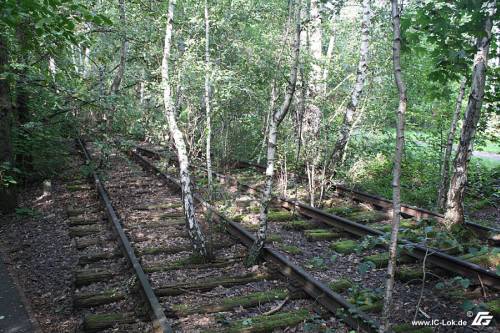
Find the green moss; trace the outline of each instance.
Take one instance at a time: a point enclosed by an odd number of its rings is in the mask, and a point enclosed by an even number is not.
[[[398,268],[395,274],[396,279],[401,280],[399,281],[407,282],[412,281],[416,283],[422,280],[423,274],[421,268],[407,268],[401,267],[399,268]]]
[[[370,289],[359,289],[357,286],[353,287],[351,298],[350,297],[349,302],[356,305],[361,311],[368,312],[377,312],[381,311],[382,307],[382,299],[381,295],[377,293]]]
[[[357,242],[353,240],[341,240],[343,241],[338,241],[331,244],[330,248],[337,252],[344,254],[352,253],[355,252],[356,246],[357,246]]]
[[[402,219],[400,222],[400,228],[404,228],[413,229],[418,228],[418,222],[413,219],[409,218],[411,219]]]
[[[368,256],[365,256],[363,259],[364,262],[370,261],[374,263],[377,269],[378,268],[382,268],[387,266],[389,258],[389,254],[388,252],[384,252],[382,253],[376,254]]]
[[[343,278],[336,281],[329,283],[329,285],[328,285],[331,290],[335,292],[340,293],[352,287],[353,286],[353,282],[350,280],[346,278]]]
[[[196,313],[211,313],[227,311],[237,307],[247,308],[270,302],[277,300],[283,300],[288,296],[288,292],[284,290],[270,290],[263,292],[257,292],[242,296],[225,298],[219,302],[197,305],[193,306],[185,304],[178,304],[172,305],[172,312],[181,317]]]
[[[136,318],[134,314],[130,313],[110,313],[108,314],[94,314],[86,316],[84,320],[84,330],[87,332],[96,332],[113,326],[117,324],[122,324],[131,323],[135,322]]]
[[[299,247],[291,245],[284,245],[280,247],[282,250],[288,253],[294,255],[303,253],[302,252],[302,251]]]
[[[260,206],[251,206],[247,208],[248,212],[255,213],[260,213]]]
[[[93,294],[79,295],[74,298],[73,302],[73,306],[76,308],[92,307],[100,305],[112,303],[126,298],[125,294],[121,292],[112,290],[114,291],[106,291],[101,293]]]
[[[381,312],[383,307],[383,303],[380,301],[370,304],[368,304],[360,305],[359,308],[361,311],[366,312]]]
[[[307,230],[304,232],[305,236],[308,241],[320,241],[337,239],[343,236],[342,235],[342,234],[326,229],[313,229],[311,230]]]
[[[296,217],[296,215],[290,212],[286,211],[269,211],[268,214],[268,221],[277,222],[289,221],[295,219]]]
[[[267,316],[263,315],[252,317],[245,319],[236,321],[231,323],[228,328],[223,328],[208,332],[237,333],[262,332],[271,332],[277,329],[291,326],[295,326],[310,317],[309,311],[305,309],[287,312],[283,312]]]
[[[267,241],[270,242],[275,242],[279,243],[283,242],[283,240],[281,236],[282,235],[276,234],[269,234],[267,237]]]
[[[496,320],[500,320],[500,299],[496,299],[485,303],[486,306],[489,312],[494,316]]]
[[[491,252],[486,254],[475,256],[474,256],[468,259],[469,262],[488,267],[495,267],[499,265],[500,265],[500,253],[495,253]]]
[[[259,224],[251,224],[245,223],[244,226],[246,230],[250,231],[254,231],[254,232],[258,230],[259,228]]]
[[[389,252],[381,252],[383,253],[376,254],[369,256],[365,256],[363,260],[364,262],[369,261],[373,262],[376,266],[378,268],[383,268],[387,266],[389,258]],[[398,253],[398,256],[397,261],[404,264],[413,262],[415,260],[414,259],[406,255],[399,255]]]
[[[362,208],[358,206],[339,206],[335,207],[327,208],[325,211],[331,214],[343,216],[354,213],[354,212],[358,212],[362,210]]]
[[[384,232],[390,232],[392,230],[392,226],[391,224],[383,223],[377,223],[372,225],[371,226],[371,227]]]
[[[350,214],[347,214],[346,217],[351,220],[360,223],[367,223],[367,224],[379,222],[384,220],[387,219],[386,215],[384,213],[377,211],[360,211],[358,212],[354,212]]]
[[[73,192],[85,190],[89,190],[91,189],[90,185],[86,184],[68,184],[70,185],[66,185],[66,189],[71,192]]]
[[[286,230],[293,230],[297,231],[302,230],[306,230],[316,228],[315,224],[308,221],[300,220],[293,220],[283,224],[283,228]]]
[[[398,325],[393,325],[392,330],[396,333],[432,333],[433,329],[430,327],[428,327],[414,326],[410,324],[396,324]]]

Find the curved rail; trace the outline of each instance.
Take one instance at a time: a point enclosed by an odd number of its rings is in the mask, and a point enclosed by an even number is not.
[[[371,319],[357,308],[348,302],[340,295],[332,291],[329,287],[318,281],[308,273],[281,254],[268,246],[264,246],[262,257],[267,261],[276,265],[282,274],[295,282],[311,297],[334,315],[339,317],[339,309],[343,316],[343,320],[351,327],[355,329],[361,328],[365,331],[370,332],[378,332],[379,324]],[[203,206],[207,210],[211,210],[213,218],[223,223],[226,227],[228,232],[241,241],[246,247],[250,247],[255,241],[255,237],[238,224],[232,221],[203,199],[198,194],[194,194],[195,200]],[[151,171],[180,188],[180,184],[178,180],[162,171],[147,160],[137,152],[133,150],[129,152],[131,157],[146,169]],[[135,149],[143,151],[143,149]]]
[[[430,248],[405,240],[400,240],[399,243],[410,249],[407,254],[419,260],[427,257],[427,262],[453,272],[480,282],[496,290],[500,290],[500,277],[494,272],[477,265],[447,254],[436,249]],[[349,220],[333,214],[327,213],[322,210],[315,208],[301,202],[287,198],[274,196],[274,199],[279,201],[284,208],[291,210],[295,209],[301,214],[310,218],[315,219],[336,228],[357,236],[362,237],[367,235],[378,236],[383,236],[384,232],[369,227]],[[212,172],[215,176],[229,180],[255,193],[261,193],[260,189],[240,182],[233,177]],[[140,148],[139,150],[145,152],[149,155],[158,157],[161,155],[149,149]]]
[[[109,221],[111,221],[113,228],[118,237],[120,246],[125,256],[128,260],[133,269],[139,283],[142,292],[147,302],[150,312],[151,319],[153,323],[153,328],[155,333],[172,333],[173,331],[167,320],[162,307],[157,298],[131,245],[123,229],[117,214],[112,205],[110,198],[106,191],[98,174],[93,170],[92,177],[100,198],[105,208]],[[84,143],[80,138],[76,140],[81,149],[87,162],[90,163],[92,159]]]
[[[382,197],[374,195],[341,185],[333,185],[337,193],[342,194],[346,194],[355,200],[365,202],[384,209],[392,209],[392,201]],[[439,222],[440,222],[444,219],[444,215],[425,209],[405,204],[401,204],[401,215],[404,217],[414,217],[419,219],[424,218],[433,218]],[[465,222],[466,226],[480,233],[491,233],[498,234],[500,233],[500,229],[485,226],[471,222]],[[237,165],[252,167],[261,171],[265,171],[265,167],[261,165],[244,161],[238,161]]]

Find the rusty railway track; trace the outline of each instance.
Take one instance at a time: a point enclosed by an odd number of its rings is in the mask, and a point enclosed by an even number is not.
[[[384,198],[341,185],[334,185],[334,191],[341,196],[347,196],[358,201],[370,204],[379,209],[386,210],[392,210],[392,203],[389,199]],[[425,209],[405,204],[401,204],[401,215],[404,217],[413,217],[418,219],[427,218],[432,218],[439,222],[440,222],[444,219],[444,215]],[[466,226],[475,231],[483,235],[489,233],[500,234],[500,230],[495,228],[488,227],[475,223],[467,221]],[[260,171],[261,172],[265,172],[265,167],[261,165],[244,161],[238,161],[237,164],[244,167],[251,167]]]
[[[155,332],[170,333],[174,332],[168,322],[163,309],[151,286],[141,265],[122,226],[117,214],[114,209],[108,194],[97,172],[93,171],[91,176],[101,201],[105,208],[109,220],[112,224],[113,229],[119,240],[120,248],[130,264],[139,283],[140,288],[149,308],[149,312]],[[91,163],[92,159],[84,143],[81,139],[77,139],[77,142],[80,147],[87,162]]]
[[[344,313],[343,321],[347,323],[352,328],[356,329],[360,328],[364,331],[371,332],[377,332],[379,324],[346,300],[340,295],[332,291],[329,287],[315,279],[307,272],[274,249],[265,245],[262,256],[264,260],[275,265],[279,269],[280,273],[291,280],[316,302],[320,304],[334,316],[338,316],[339,310]],[[194,194],[195,200],[207,210],[210,210],[214,219],[225,226],[227,231],[241,242],[245,247],[249,247],[255,242],[255,237],[241,226],[231,220],[208,203],[199,195]],[[146,169],[175,186],[180,187],[179,181],[175,178],[163,172],[157,167],[151,163],[137,152],[132,150],[130,152],[130,157]],[[152,151],[148,151],[147,154],[151,155]],[[138,149],[142,152],[146,151]]]
[[[500,290],[500,277],[494,272],[486,269],[480,266],[442,252],[436,249],[430,248],[402,239],[399,243],[413,249],[407,253],[418,260],[422,260],[425,256],[428,263],[479,282],[496,290]],[[335,228],[356,236],[361,237],[368,235],[375,236],[383,236],[384,232],[370,227],[324,211],[310,206],[299,201],[283,197],[275,197],[273,198],[280,203],[282,207],[288,210],[294,210],[309,218],[317,220]],[[226,183],[230,182],[253,193],[261,193],[261,189],[239,182],[236,178],[214,172],[213,173],[216,177],[224,179]],[[136,147],[137,150],[153,158],[161,158],[161,154],[152,150],[140,147]],[[406,213],[418,213],[423,214],[423,210],[412,208],[414,210],[406,210]]]

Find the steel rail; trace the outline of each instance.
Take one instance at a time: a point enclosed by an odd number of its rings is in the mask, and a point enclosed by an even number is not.
[[[334,292],[324,284],[318,281],[300,267],[275,250],[265,245],[262,254],[262,258],[271,263],[275,264],[283,275],[300,285],[301,289],[335,316],[342,316],[342,318],[351,328],[358,329],[360,328],[368,332],[378,332],[379,328],[378,322],[370,318],[363,312],[348,302],[340,295]],[[195,200],[202,205],[204,209],[211,211],[214,219],[222,223],[230,234],[240,240],[243,245],[249,247],[255,242],[255,237],[238,224],[232,221],[213,206],[208,203],[198,194],[194,194]],[[132,159],[137,162],[146,169],[154,173],[158,176],[180,188],[180,184],[177,179],[163,172],[136,151],[131,150],[129,153]]]
[[[392,201],[382,197],[364,192],[342,185],[332,185],[337,193],[347,195],[356,200],[368,203],[386,210],[392,210]],[[401,204],[401,215],[404,217],[414,217],[418,219],[425,218],[433,218],[439,222],[443,221],[444,215],[426,209],[413,206],[406,204]],[[482,234],[487,233],[500,234],[500,229],[485,226],[475,223],[466,221],[465,225]],[[252,167],[261,171],[265,171],[265,167],[261,165],[244,161],[237,161],[237,165]]]
[[[102,202],[105,207],[108,218],[111,222],[114,230],[118,237],[119,241],[120,247],[132,267],[136,277],[139,282],[141,289],[150,310],[150,316],[153,323],[153,329],[155,333],[172,333],[173,331],[165,316],[163,308],[155,294],[135,253],[123,229],[119,218],[113,207],[109,196],[97,172],[93,170],[92,175],[93,181]],[[78,137],[77,142],[83,153],[87,163],[91,163],[92,158],[86,147],[84,142]]]
[[[341,195],[347,195],[357,201],[368,203],[376,207],[386,210],[392,210],[392,202],[385,198],[364,192],[342,185],[333,185],[336,192]],[[427,218],[433,218],[440,223],[444,219],[444,215],[426,209],[413,206],[406,204],[401,204],[401,215],[404,217],[413,217],[418,219]],[[481,225],[473,222],[466,221],[465,225],[484,236],[488,236],[488,234],[500,234],[500,229]],[[237,161],[236,165],[247,167],[252,167],[261,171],[265,171],[265,167],[261,165],[244,161]],[[135,147],[146,155],[151,157],[158,158],[162,156],[159,152],[149,149],[141,147]]]
[[[442,252],[437,249],[427,247],[402,239],[398,242],[408,249],[407,254],[419,260],[421,260],[427,257],[426,261],[431,264],[472,279],[499,291],[500,289],[500,277],[495,272],[485,269],[480,266]],[[280,201],[283,208],[290,210],[296,210],[301,214],[305,216],[322,222],[336,228],[357,236],[362,237],[367,235],[376,236],[385,236],[384,232],[324,211],[310,206],[301,202],[287,198],[274,196],[274,199]],[[213,172],[216,177],[230,180],[235,184],[241,186],[254,193],[261,193],[261,189],[242,183],[233,177]],[[147,150],[150,156],[160,157],[161,155],[151,150]],[[140,149],[140,151],[145,151],[145,149]]]

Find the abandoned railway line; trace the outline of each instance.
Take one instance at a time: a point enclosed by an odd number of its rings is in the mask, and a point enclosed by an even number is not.
[[[297,264],[308,268],[313,276],[324,282],[367,311],[375,313],[380,310],[380,295],[370,295],[370,291],[379,289],[388,256],[384,250],[385,244],[380,240],[388,229],[388,215],[385,211],[360,209],[358,202],[341,198],[329,198],[329,207],[326,211],[311,207],[295,200],[275,197],[274,210],[270,214],[270,243]],[[464,299],[469,299],[493,309],[497,301],[500,284],[499,277],[493,270],[498,259],[498,249],[491,246],[475,253],[452,255],[457,253],[450,249],[447,253],[406,240],[401,244],[409,250],[400,256],[400,268],[397,275],[401,288],[414,302],[420,298],[420,288],[410,287],[424,282],[426,289],[421,293],[439,304],[441,298],[441,312],[462,313],[460,305]],[[255,230],[257,219],[255,205],[246,201],[252,201],[245,196],[259,194],[258,188],[239,182],[234,177],[214,173],[225,192],[235,194],[239,191],[239,197],[246,197],[241,203],[245,208],[233,212],[232,218],[251,230]],[[161,155],[153,150],[141,147],[135,150],[144,155],[142,163],[148,163],[150,168]],[[404,220],[402,234],[412,236],[411,231],[420,226],[417,219]],[[198,178],[199,190],[203,192],[203,178],[207,177],[205,171],[194,171]],[[359,267],[374,269],[370,274],[358,274]],[[234,203],[238,203],[238,194],[229,199]],[[459,289],[457,293],[448,293],[453,289]],[[351,215],[351,219],[338,215]],[[425,269],[422,268],[422,260],[426,263]],[[467,287],[460,287],[461,283]],[[343,270],[338,267],[348,268]]]
[[[166,174],[159,179],[135,167],[121,153],[115,152],[108,158],[109,166],[99,174],[92,172],[92,178],[114,232],[114,238],[118,239],[121,252],[117,251],[116,243],[105,251],[99,248],[95,243],[97,229],[94,224],[78,226],[73,230],[86,239],[79,237],[76,242],[96,245],[92,254],[85,255],[86,269],[77,274],[87,277],[88,285],[94,286],[79,292],[75,300],[83,300],[91,311],[85,316],[83,329],[93,332],[120,327],[128,331],[144,331],[135,327],[140,324],[146,327],[148,315],[153,328],[159,332],[241,332],[265,332],[287,327],[299,332],[304,330],[304,325],[316,325],[325,329],[334,325],[336,329],[343,326],[338,321],[339,317],[352,328],[367,331],[376,331],[377,323],[359,309],[273,249],[266,247],[263,265],[247,268],[241,264],[247,248],[253,243],[253,236],[236,223],[225,220],[224,216],[213,209],[214,216],[224,228],[213,227],[218,230],[213,235],[215,260],[206,264],[190,254],[190,248],[183,222],[179,191],[175,190],[176,180]],[[127,275],[130,287],[138,305],[125,312],[109,312],[108,306],[129,296],[121,291],[108,287],[106,282],[121,275]],[[109,260],[126,259],[134,277],[115,270]],[[198,196],[197,216],[203,222],[203,211],[212,208]],[[80,143],[87,161],[99,152]],[[89,190],[89,186],[74,184],[74,190]],[[318,305],[324,309],[318,312]],[[80,209],[78,213],[87,214]]]
[[[481,282],[495,289],[500,289],[500,278],[493,270],[498,263],[500,256],[496,247],[500,230],[471,223],[467,225],[475,230],[486,241],[482,244],[472,244],[476,246],[491,244],[491,246],[471,255],[465,255],[461,258],[453,256],[462,252],[457,248],[453,247],[442,250],[435,244],[431,243],[428,248],[417,243],[417,235],[413,230],[427,226],[417,222],[423,218],[431,218],[439,221],[443,216],[423,209],[404,205],[403,217],[411,218],[402,222],[402,237],[407,239],[401,242],[412,250],[409,255],[421,260],[425,257],[428,262],[449,271],[475,279],[480,278]],[[388,200],[361,192],[351,190],[339,185],[336,190],[340,193],[337,198],[331,196],[324,201],[328,208],[320,209],[310,206],[298,200],[276,195],[275,199],[284,209],[298,213],[310,219],[316,220],[335,229],[339,229],[355,236],[360,237],[367,236],[380,237],[390,230],[390,222],[388,222],[389,210]],[[243,182],[236,177],[212,172],[224,184],[231,184],[238,187],[248,193],[260,194],[260,187]],[[154,150],[136,146],[136,150],[154,159],[159,159],[162,155]],[[246,165],[263,171],[263,167],[256,164],[246,163]],[[327,235],[319,235],[315,238],[328,237]],[[348,200],[342,199],[349,195]],[[483,266],[488,266],[493,269],[488,269]],[[366,205],[359,205],[360,201]],[[366,203],[370,209],[368,211]]]

